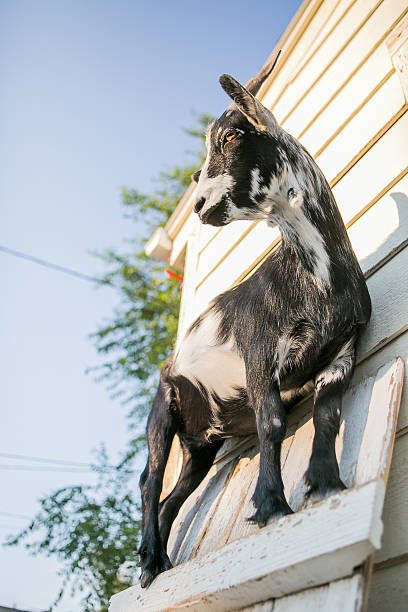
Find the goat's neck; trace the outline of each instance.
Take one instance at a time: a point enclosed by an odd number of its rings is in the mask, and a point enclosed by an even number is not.
[[[306,188],[289,172],[273,193],[269,193],[264,203],[268,221],[272,225],[278,225],[282,235],[282,249],[295,250],[300,261],[303,266],[321,286],[329,286],[333,280],[332,271],[333,262],[339,262],[339,249],[345,250],[348,254],[352,254],[347,235],[339,213],[333,197],[322,176],[318,177],[320,182],[315,191]]]

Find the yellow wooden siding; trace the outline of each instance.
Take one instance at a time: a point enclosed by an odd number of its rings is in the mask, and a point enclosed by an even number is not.
[[[314,3],[305,23],[303,35],[295,41],[289,37],[281,65],[272,79],[269,89],[262,92],[261,100],[272,109],[284,127],[300,140],[314,156],[331,184],[354,248],[365,273],[373,302],[373,318],[361,341],[353,384],[372,374],[373,370],[400,353],[408,368],[408,251],[406,247],[408,231],[408,114],[402,86],[389,54],[386,42],[408,11],[406,0],[326,0],[321,3]],[[241,280],[279,242],[279,233],[262,223],[241,221],[222,228],[203,226],[190,220],[195,233],[190,234],[183,300],[183,328],[218,294]],[[397,439],[385,507],[383,548],[377,555],[369,606],[370,612],[391,609],[404,610],[408,594],[406,578],[408,567],[408,538],[405,534],[407,519],[408,383],[406,378],[398,424]],[[176,562],[182,562],[194,554],[198,533],[215,511],[219,492],[226,486],[233,470],[239,470],[242,487],[254,487],[256,470],[248,469],[249,464],[258,461],[253,449],[248,456],[217,464],[216,490],[194,517],[194,505],[205,485],[201,486],[187,501],[182,511],[186,519],[180,532],[172,534],[172,539],[183,538]],[[250,506],[239,508],[239,522],[231,526],[228,541],[253,529],[251,525],[243,526],[243,517],[250,514]],[[310,445],[311,432],[304,429],[305,438],[299,446],[303,454]],[[230,521],[227,494],[223,500],[228,506],[218,514]],[[298,409],[307,412],[311,407],[310,398]],[[393,593],[393,580],[398,585]]]

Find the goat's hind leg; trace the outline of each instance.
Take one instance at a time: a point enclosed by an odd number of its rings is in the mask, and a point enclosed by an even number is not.
[[[176,431],[176,423],[170,409],[170,391],[165,382],[161,381],[149,416],[147,428],[148,453],[148,461],[140,479],[140,484],[142,499],[142,540],[138,551],[141,563],[141,587],[148,587],[158,574],[172,567],[160,537],[158,518],[159,500],[162,488],[163,477],[172,441]]]
[[[166,547],[171,527],[182,505],[187,498],[197,487],[205,477],[212,465],[217,452],[223,443],[223,440],[215,440],[211,442],[197,441],[186,438],[180,435],[183,452],[183,463],[179,478],[174,488],[171,492],[160,504],[159,517],[159,526],[162,543]]]
[[[348,388],[353,372],[355,358],[354,337],[345,343],[332,363],[318,374],[315,381],[315,387],[313,417],[315,433],[309,466],[304,477],[308,488],[306,497],[320,499],[326,497],[333,493],[346,488],[340,478],[338,464],[335,452],[335,441],[339,431],[342,399],[343,394]]]

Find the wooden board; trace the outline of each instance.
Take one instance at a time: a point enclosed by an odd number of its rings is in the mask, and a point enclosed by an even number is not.
[[[368,612],[406,612],[408,597],[408,562],[397,565],[388,567],[374,572],[368,605]]]
[[[377,5],[377,8],[349,40],[348,44],[339,52],[332,63],[321,63],[320,72],[312,85],[299,100],[293,99],[294,105],[290,113],[286,110],[284,125],[285,129],[297,136],[301,135],[306,127],[318,116],[321,109],[325,107],[334,96],[341,95],[341,88],[350,76],[361,67],[384,41],[391,30],[407,8],[404,0],[387,0]],[[380,64],[378,70],[378,83],[384,75]],[[365,2],[368,16],[370,7]],[[356,97],[357,105],[362,98]],[[367,87],[365,96],[371,91]],[[364,2],[359,2],[361,8]],[[333,44],[332,40],[327,43]]]
[[[345,612],[343,611],[357,612],[361,609],[363,589],[363,580],[361,575],[358,574],[352,577],[342,580],[332,582],[324,586],[306,590],[296,594],[243,608],[240,612]]]
[[[290,85],[273,108],[279,121],[285,121],[299,102],[303,98],[325,71],[336,59],[341,53],[343,49],[349,47],[353,39],[353,35],[359,31],[366,21],[371,11],[382,4],[379,0],[366,0],[362,2],[353,2],[350,8],[338,22],[337,26],[330,37],[322,44],[318,50],[298,73],[295,78],[292,77]]]
[[[315,159],[330,183],[338,174],[342,172],[353,158],[369,144],[383,126],[391,120],[405,104],[405,100],[397,74],[394,72],[357,113],[343,125],[339,126],[340,131],[332,141],[315,155]]]
[[[172,609],[195,610],[233,610],[272,597],[279,597],[349,575],[374,550],[380,546],[381,525],[380,516],[383,501],[384,487],[373,481],[361,487],[338,494],[298,514],[288,516],[262,529],[256,534],[229,544],[215,552],[180,565],[159,576],[147,591],[136,585],[111,598],[110,612],[134,612],[141,609],[154,612]]]
[[[347,576],[370,554],[379,547],[382,527],[380,518],[388,473],[401,392],[403,369],[400,359],[380,369],[375,377],[350,390],[343,409],[342,418],[341,442],[338,446],[341,473],[348,477],[348,482],[359,486],[338,494],[273,523],[249,537],[239,539],[181,565],[158,577],[148,591],[133,587],[112,598],[111,612],[130,612],[142,608],[146,610],[190,609],[195,610],[231,610],[260,601],[285,595]],[[226,491],[230,490],[224,501],[233,510],[233,497],[230,487],[232,477],[228,486],[214,486],[216,482],[206,486],[208,492],[211,488],[220,501],[213,498],[207,510],[196,494],[192,495],[199,516],[201,507],[213,519]],[[283,469],[291,471],[291,463],[300,463],[301,445],[297,446],[293,442],[287,446],[288,453]],[[220,471],[228,469],[238,480],[240,471],[226,463]],[[306,453],[303,468],[296,467],[294,471],[301,476],[309,461]],[[303,418],[294,435],[294,439],[308,421]],[[206,538],[201,536],[201,548]],[[200,496],[205,499],[205,489]],[[194,543],[197,534],[191,536]],[[172,557],[179,553],[173,550]]]
[[[343,73],[347,80],[329,97],[327,101],[322,107],[321,88],[314,89],[309,95],[307,100],[308,106],[307,110],[308,116],[306,125],[304,118],[302,126],[307,126],[300,129],[292,130],[301,140],[303,145],[314,155],[322,145],[323,141],[331,137],[339,125],[343,124],[355,111],[355,110],[367,96],[369,92],[373,91],[393,68],[390,56],[384,44],[380,44],[363,62],[354,73],[349,74]],[[327,97],[329,92],[322,94]],[[336,88],[340,84],[336,83]],[[307,102],[305,100],[302,106]]]

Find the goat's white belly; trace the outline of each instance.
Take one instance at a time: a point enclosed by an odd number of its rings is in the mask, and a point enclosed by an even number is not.
[[[237,396],[238,389],[246,386],[245,366],[242,358],[238,355],[231,340],[223,345],[216,342],[218,323],[215,314],[208,314],[198,328],[189,333],[182,341],[176,350],[172,371],[176,375],[183,375],[194,384],[198,383],[204,387],[209,394],[213,393],[223,400],[229,399]]]

